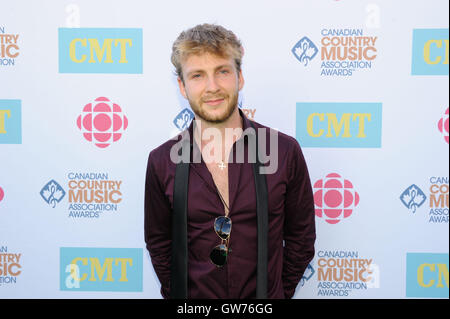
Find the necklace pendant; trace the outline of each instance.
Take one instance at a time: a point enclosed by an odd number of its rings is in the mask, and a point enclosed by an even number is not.
[[[225,167],[226,169],[226,164],[225,166],[223,160],[218,166],[222,171]]]

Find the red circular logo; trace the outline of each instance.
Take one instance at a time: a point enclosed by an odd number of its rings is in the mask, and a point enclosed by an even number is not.
[[[441,133],[443,134],[444,138],[448,145],[449,141],[449,108],[447,108],[445,113],[443,117],[439,120],[438,124],[438,128]]]
[[[324,218],[327,223],[336,224],[348,217],[352,214],[353,210],[359,203],[359,194],[354,189],[353,185],[350,181],[343,178],[338,174],[334,173],[329,174],[323,179],[316,181],[313,187],[314,189],[315,213],[317,217]]]
[[[97,147],[104,148],[119,140],[126,129],[128,125],[128,118],[123,114],[120,106],[114,103],[110,102],[110,100],[104,97],[98,97],[94,103],[90,103],[85,106],[82,114],[77,117],[77,126],[83,133],[84,138],[89,141],[94,143]]]
[[[0,186],[0,201],[2,201],[4,197],[4,192],[2,188]]]

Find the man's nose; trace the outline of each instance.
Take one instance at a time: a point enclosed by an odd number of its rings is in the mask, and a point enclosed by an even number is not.
[[[220,90],[220,88],[214,76],[209,76],[207,80],[207,84],[206,91],[209,92],[216,92]]]

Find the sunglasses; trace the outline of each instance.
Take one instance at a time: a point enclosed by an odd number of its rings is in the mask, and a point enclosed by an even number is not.
[[[214,225],[214,229],[217,235],[221,238],[222,242],[221,244],[213,248],[210,254],[210,259],[217,267],[221,267],[225,265],[227,261],[227,257],[230,252],[231,254],[231,249],[228,248],[229,240],[230,235],[231,231],[232,222],[230,218],[224,216],[220,216],[215,219]]]

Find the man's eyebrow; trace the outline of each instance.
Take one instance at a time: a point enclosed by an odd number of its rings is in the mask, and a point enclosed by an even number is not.
[[[221,65],[215,68],[215,70],[218,70],[223,68],[232,67],[232,65],[230,64],[224,64],[222,65]]]
[[[218,66],[214,69],[216,71],[223,68],[228,68],[233,66],[230,64],[223,64]],[[188,76],[194,73],[201,73],[205,71],[201,69],[195,69],[193,70],[188,72],[187,75]]]
[[[187,76],[189,76],[194,73],[199,73],[204,71],[200,69],[196,69],[194,70],[193,70],[187,73]]]

